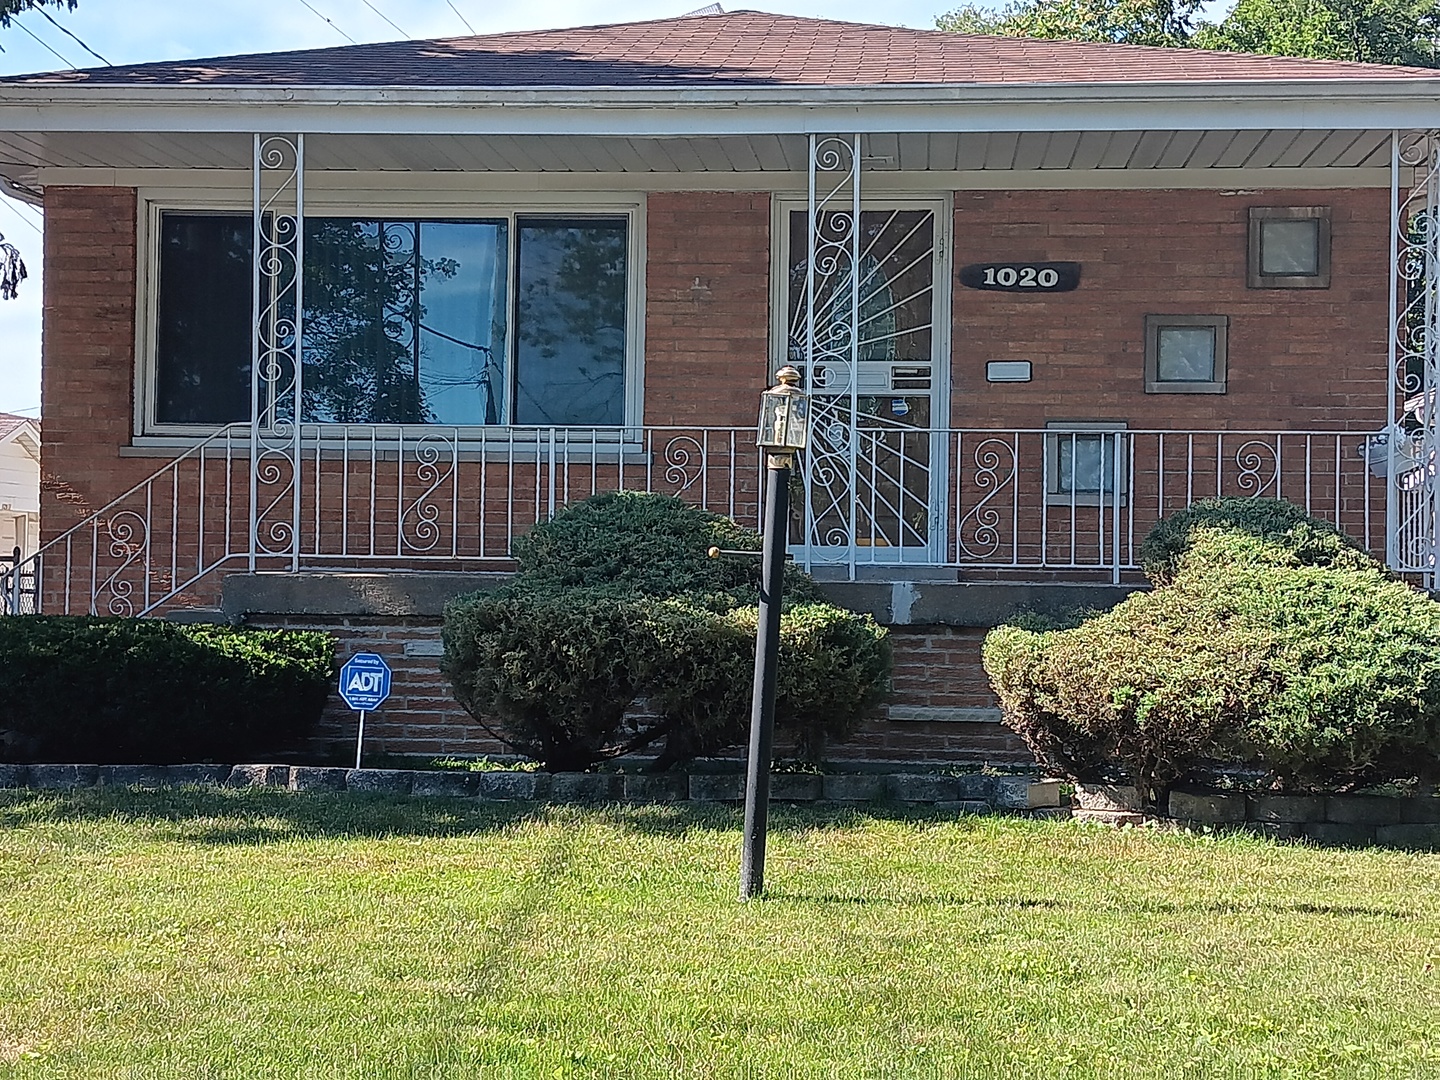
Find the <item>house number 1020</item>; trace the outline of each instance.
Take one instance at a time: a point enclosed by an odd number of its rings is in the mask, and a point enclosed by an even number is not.
[[[1080,264],[1075,262],[1048,262],[1044,263],[1009,263],[975,264],[963,267],[959,272],[960,283],[967,287],[985,290],[1017,292],[1064,292],[1073,290],[1078,286],[1080,275]]]

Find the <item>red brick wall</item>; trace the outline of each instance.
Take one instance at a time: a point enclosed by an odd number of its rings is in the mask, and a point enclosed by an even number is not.
[[[42,531],[47,540],[153,471],[161,463],[120,459],[116,449],[131,442],[137,260],[136,241],[136,191],[126,188],[50,186],[46,190],[42,392]]]
[[[646,294],[645,423],[657,425],[748,426],[755,423],[759,392],[765,388],[768,366],[769,249],[770,201],[768,194],[681,192],[651,194],[648,199]]]
[[[959,192],[955,196],[955,267],[986,261],[1068,260],[1083,263],[1081,285],[1073,292],[1045,296],[982,291],[953,286],[953,426],[1043,427],[1047,420],[1124,419],[1131,427],[1334,428],[1380,427],[1384,420],[1388,277],[1388,190],[1320,191],[1267,191],[1228,195],[1214,191]],[[1249,289],[1246,285],[1248,211],[1251,206],[1313,206],[1332,208],[1332,286],[1327,289]],[[1144,315],[1210,314],[1230,316],[1228,389],[1224,395],[1144,393]],[[984,365],[996,360],[1032,360],[1034,380],[1027,384],[988,384]]]

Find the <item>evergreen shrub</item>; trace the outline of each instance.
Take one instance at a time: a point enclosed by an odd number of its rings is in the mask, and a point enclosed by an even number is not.
[[[446,608],[443,667],[459,702],[493,735],[554,771],[582,769],[646,747],[658,747],[659,769],[744,741],[749,717],[759,590],[759,559],[747,556],[707,557],[709,547],[758,552],[761,538],[731,521],[663,495],[616,493],[593,497],[558,514],[514,545],[520,572],[503,589],[459,598]],[[886,632],[870,619],[820,602],[813,580],[788,566],[777,694],[777,730],[802,752],[816,753],[826,740],[845,738],[888,691],[891,657]],[[649,704],[649,715],[626,717],[637,698]]]
[[[1294,511],[1240,515],[1223,506],[1201,511],[1208,524],[1171,525],[1159,545],[1179,552],[1163,561],[1155,591],[1138,594],[1071,629],[1038,633],[1012,626],[995,629],[986,639],[983,660],[1007,719],[1044,766],[1075,779],[1132,781],[1153,800],[1167,787],[1218,765],[1259,765],[1283,788],[1328,789],[1440,773],[1440,605],[1386,573],[1382,567],[1350,544],[1336,544],[1322,523],[1298,520]]]
[[[333,640],[323,633],[177,624],[161,620],[36,615],[0,617],[0,760],[162,764],[214,760],[240,760],[303,736],[321,716],[335,668]]]

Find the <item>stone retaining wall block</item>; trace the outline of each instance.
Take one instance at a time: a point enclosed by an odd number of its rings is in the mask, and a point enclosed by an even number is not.
[[[1133,826],[1143,825],[1147,820],[1146,815],[1138,812],[1119,810],[1089,809],[1081,807],[1071,810],[1071,816],[1074,821],[1096,823],[1114,826],[1128,825]]]
[[[632,774],[628,773],[623,775],[623,796],[627,801],[664,803],[684,801],[688,798],[688,777],[684,774],[669,773],[661,774]]]
[[[738,774],[690,774],[688,787],[690,800],[704,802],[734,802],[742,800],[744,796],[744,776]]]
[[[937,802],[933,804],[935,810],[948,812],[963,816],[974,815],[987,815],[993,813],[994,808],[990,802],[981,800],[960,800],[956,801]]]
[[[504,801],[531,800],[543,797],[542,781],[549,779],[535,772],[517,771],[490,771],[472,774],[476,777],[475,797],[489,801]]]
[[[1403,847],[1434,849],[1440,849],[1440,823],[1406,823],[1378,826],[1375,831],[1377,841],[1382,844]]]
[[[785,774],[773,774],[770,779],[770,796],[772,800],[791,802],[811,802],[820,798],[823,791],[823,778],[818,774],[787,773]]]
[[[1328,846],[1367,846],[1373,844],[1376,838],[1376,827],[1368,824],[1324,822],[1313,822],[1303,825],[1303,835],[1316,843]]]
[[[991,801],[1005,781],[1023,780],[1028,784],[1030,778],[1012,777],[1000,777],[979,773],[965,774],[955,777],[959,799],[965,801],[982,800]]]
[[[25,765],[11,764],[0,764],[0,788],[23,788],[29,785],[30,767]]]
[[[1142,800],[1136,787],[1124,785],[1085,783],[1076,783],[1075,788],[1075,801],[1078,807],[1085,810],[1114,813],[1141,813],[1144,809]]]
[[[478,773],[467,770],[446,770],[442,771],[412,771],[412,794],[419,797],[473,797],[478,789]]]
[[[167,782],[173,786],[211,786],[225,783],[233,770],[227,765],[201,764],[180,764],[165,766]]]
[[[290,768],[289,787],[291,791],[341,791],[345,789],[346,769],[340,768],[298,766]]]
[[[1372,825],[1397,824],[1404,820],[1404,799],[1376,796],[1344,795],[1340,796],[1328,796],[1325,801],[1326,807],[1326,820],[1333,823],[1361,824]]]
[[[554,773],[550,777],[549,799],[558,802],[576,802],[589,803],[618,801],[622,797],[624,783],[622,777],[615,773],[569,773]]]
[[[995,807],[1001,809],[1018,809],[1022,810],[1060,807],[1062,803],[1062,781],[1055,779],[1045,779],[1037,781],[1021,776],[993,777],[994,783],[991,799]]]
[[[1254,835],[1274,840],[1291,840],[1304,836],[1304,823],[1275,821],[1260,821],[1250,820],[1243,823],[1242,828]]]
[[[1401,800],[1404,804],[1404,812],[1403,823],[1420,824],[1440,824],[1440,797],[1430,796],[1418,796],[1410,799]]]
[[[826,800],[845,802],[875,801],[884,797],[886,790],[886,777],[880,774],[827,774],[822,777],[822,794]]]
[[[347,791],[365,793],[388,794],[410,794],[415,773],[407,770],[363,769],[346,770],[345,785]]]
[[[97,782],[100,786],[133,788],[154,790],[167,786],[169,780],[165,766],[143,765],[103,765],[98,768]]]
[[[261,765],[236,765],[231,769],[227,782],[230,786],[249,786],[290,788],[290,765]]]
[[[889,777],[888,792],[891,797],[899,801],[917,803],[955,802],[959,800],[960,788],[957,777],[925,774],[893,774]]]
[[[1263,822],[1324,822],[1326,818],[1325,796],[1298,796],[1268,795],[1250,797],[1250,819]]]
[[[30,765],[29,770],[29,783],[32,788],[43,790],[66,790],[94,786],[98,778],[98,765]]]
[[[1216,791],[1201,792],[1174,790],[1169,793],[1168,810],[1169,816],[1175,819],[1206,824],[1239,823],[1246,820],[1247,810],[1247,797],[1242,793],[1228,793]]]

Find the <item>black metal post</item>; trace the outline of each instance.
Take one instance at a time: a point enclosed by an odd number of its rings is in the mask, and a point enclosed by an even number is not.
[[[786,559],[789,485],[792,457],[788,454],[768,454],[762,560],[762,578],[758,618],[753,698],[745,796],[745,809],[739,897],[743,901],[758,896],[763,890],[768,811],[784,567]]]

